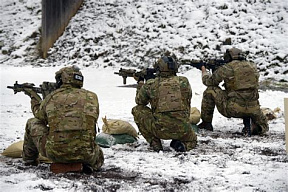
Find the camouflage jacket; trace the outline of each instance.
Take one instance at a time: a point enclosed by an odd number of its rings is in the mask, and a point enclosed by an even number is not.
[[[185,118],[183,119],[189,118],[190,111],[190,107],[192,95],[192,90],[189,82],[186,77],[178,76],[172,76],[168,77],[157,77],[153,79],[148,80],[142,87],[137,89],[137,94],[135,100],[138,105],[148,105],[150,102],[151,108],[153,113],[164,113],[171,116],[181,119]]]
[[[220,67],[215,71],[211,74],[207,72],[203,73],[202,80],[203,84],[207,86],[218,86],[224,80],[224,87],[227,92],[228,98],[235,98],[236,100],[255,101],[259,99],[258,86],[259,74],[257,68],[255,64],[251,62],[234,60],[234,61]]]
[[[35,104],[32,108],[35,117],[48,124],[49,133],[46,144],[46,149],[48,156],[58,156],[67,157],[67,160],[79,160],[88,153],[92,153],[94,147],[96,132],[95,126],[99,115],[99,105],[97,95],[94,93],[84,89],[74,88],[69,85],[62,85],[61,87],[50,94],[40,104]],[[82,157],[81,153],[85,153]]]

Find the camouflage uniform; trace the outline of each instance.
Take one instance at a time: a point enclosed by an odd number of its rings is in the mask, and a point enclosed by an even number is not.
[[[197,137],[193,131],[190,124],[188,123],[190,112],[190,107],[192,92],[188,79],[185,77],[179,77],[174,75],[172,76],[161,76],[147,81],[144,85],[137,88],[136,103],[138,104],[131,110],[140,132],[150,145],[152,144],[161,146],[161,139],[166,139],[164,140],[173,139],[180,140],[185,146],[187,150],[190,150],[196,146],[197,141]],[[151,108],[147,107],[150,102]]]
[[[97,95],[94,93],[84,89],[76,88],[69,84],[63,84],[61,87],[50,94],[41,102],[32,96],[31,101],[32,110],[35,118],[29,119],[26,125],[26,130],[24,139],[23,154],[23,159],[25,162],[34,161],[38,158],[39,151],[43,157],[44,156],[49,158],[54,162],[65,163],[80,162],[92,166],[95,170],[101,167],[104,161],[103,153],[100,147],[95,142],[96,131],[95,127],[99,114],[99,107]]]
[[[201,118],[203,122],[212,122],[213,114],[215,105],[220,113],[224,116],[230,118],[230,117],[241,118],[249,116],[255,124],[262,128],[261,135],[269,130],[268,124],[265,116],[260,109],[259,101],[258,84],[259,75],[255,64],[247,61],[234,60],[227,64],[220,67],[211,75],[207,72],[203,74],[202,78],[203,84],[207,86],[207,89],[204,91],[201,109]],[[218,86],[223,80],[224,82],[225,90],[223,90]]]

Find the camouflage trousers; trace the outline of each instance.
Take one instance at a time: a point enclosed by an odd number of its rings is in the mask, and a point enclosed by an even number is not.
[[[258,101],[251,101],[245,104],[234,98],[228,98],[227,92],[223,90],[218,87],[211,86],[206,89],[203,94],[201,109],[201,117],[202,121],[208,122],[212,122],[215,104],[219,113],[228,118],[232,117],[236,118],[251,117],[252,121],[257,125],[261,127],[262,131],[260,134],[266,133],[269,129],[268,123],[266,118],[262,111],[261,112],[260,106]]]
[[[22,157],[25,162],[31,162],[37,160],[39,156],[39,152],[43,157],[45,157],[49,158],[49,151],[46,150],[46,144],[48,133],[48,128],[43,122],[36,118],[32,118],[27,121],[25,129],[24,141],[23,148],[23,152]],[[94,155],[90,155],[81,163],[86,163],[92,167],[96,170],[102,166],[104,162],[104,156],[102,151],[100,147],[95,143],[93,154]],[[57,157],[57,162],[61,162],[61,157]],[[63,162],[63,164],[67,162],[66,158]]]
[[[197,137],[193,130],[191,126],[188,122],[184,122],[164,114],[158,113],[153,115],[151,109],[146,106],[136,105],[138,106],[133,107],[132,112],[135,122],[137,125],[140,132],[149,144],[151,145],[152,142],[157,143],[161,145],[161,139],[167,140],[172,139],[179,140],[184,143],[187,150],[190,150],[196,147],[197,141]]]

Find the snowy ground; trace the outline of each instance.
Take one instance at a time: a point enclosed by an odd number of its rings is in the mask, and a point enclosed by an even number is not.
[[[23,140],[25,121],[32,116],[29,98],[21,92],[16,95],[5,86],[14,84],[17,79],[19,83],[32,82],[37,86],[44,81],[54,81],[54,73],[62,66],[77,63],[82,69],[85,79],[84,88],[96,92],[100,102],[100,114],[98,125],[101,129],[103,124],[101,117],[126,120],[136,127],[130,111],[134,105],[135,89],[130,87],[123,87],[121,77],[113,74],[122,66],[131,67],[148,66],[165,50],[173,51],[181,61],[209,56],[216,57],[222,51],[231,46],[224,46],[223,42],[228,38],[232,38],[232,45],[249,51],[251,59],[255,60],[261,73],[261,80],[274,79],[282,83],[287,83],[288,23],[288,4],[286,0],[261,1],[237,0],[185,1],[143,0],[131,1],[103,0],[97,1],[87,0],[79,12],[73,19],[64,34],[50,51],[48,60],[43,60],[37,57],[36,49],[41,21],[41,11],[40,0],[7,0],[0,3],[0,67],[0,95],[0,131],[0,152],[16,141]],[[285,150],[284,103],[283,98],[287,96],[287,84],[278,91],[262,84],[260,92],[260,102],[263,107],[280,108],[276,119],[269,122],[270,130],[267,136],[246,138],[238,134],[242,127],[241,119],[226,119],[216,112],[213,123],[215,132],[199,131],[198,136],[198,145],[196,149],[185,153],[177,153],[169,148],[170,141],[163,141],[164,152],[157,153],[150,151],[142,136],[135,145],[119,145],[103,149],[105,156],[105,163],[101,171],[90,175],[73,174],[55,175],[50,172],[47,164],[42,164],[36,168],[23,166],[21,159],[11,159],[0,155],[0,187],[1,191],[147,191],[288,191],[288,158]],[[193,89],[192,105],[200,109],[202,93],[206,89],[202,84],[200,71],[193,69],[187,70],[183,67],[180,74],[188,78]],[[129,78],[127,84],[135,84],[134,80]]]
[[[164,141],[164,152],[157,153],[150,151],[142,136],[136,144],[130,145],[117,145],[110,148],[103,148],[105,156],[105,163],[101,171],[90,176],[77,174],[70,174],[57,176],[49,172],[48,165],[43,164],[35,168],[24,167],[20,159],[13,160],[5,157],[0,157],[0,184],[2,191],[28,191],[51,190],[60,191],[75,190],[84,191],[100,189],[126,191],[130,190],[143,191],[163,190],[188,191],[237,191],[287,191],[288,187],[287,179],[288,159],[285,150],[284,120],[283,113],[283,99],[286,94],[282,92],[272,91],[260,91],[260,101],[263,107],[268,107],[272,109],[277,107],[281,109],[277,119],[270,122],[270,130],[267,136],[262,137],[256,136],[249,138],[244,137],[238,134],[242,128],[241,119],[227,119],[216,113],[214,120],[215,132],[199,131],[198,136],[199,142],[196,149],[185,153],[175,153],[169,146],[170,140]],[[21,67],[1,66],[1,115],[0,152],[11,144],[19,140],[23,140],[24,131],[26,120],[33,116],[30,109],[29,97],[21,93],[14,95],[12,90],[6,89],[6,85],[12,85],[16,79],[20,82],[34,82],[37,86],[44,81],[54,81],[54,73],[60,67]],[[97,92],[100,103],[100,112],[99,127],[101,128],[103,124],[101,117],[107,116],[107,118],[121,119],[129,122],[136,127],[130,110],[134,106],[135,88],[123,87],[121,77],[113,74],[114,70],[94,68],[83,68],[83,73],[85,77],[85,88]],[[193,89],[192,106],[200,108],[202,93],[205,87],[197,82],[201,79],[200,71],[193,69],[181,75],[188,77]],[[131,77],[128,81],[128,85],[135,84]]]

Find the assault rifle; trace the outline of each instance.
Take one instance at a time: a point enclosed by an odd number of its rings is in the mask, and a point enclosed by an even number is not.
[[[41,87],[34,87],[36,86],[32,83],[28,83],[18,84],[18,81],[16,81],[13,86],[7,86],[7,88],[12,89],[14,90],[14,94],[18,94],[16,93],[24,91],[24,89],[31,89],[37,93],[42,94],[43,98],[44,99],[48,94],[57,89],[56,83],[50,82],[44,82],[39,86]]]
[[[213,73],[217,68],[218,68],[223,65],[227,64],[228,62],[222,59],[210,59],[206,62],[205,62],[201,60],[193,60],[189,63],[185,63],[184,65],[189,65],[198,69],[201,70],[201,67],[204,66],[205,66],[206,69],[211,70],[212,70]]]
[[[153,79],[157,76],[155,76],[156,70],[153,68],[147,68],[140,71],[136,71],[135,69],[126,69],[120,68],[119,72],[114,72],[114,74],[116,74],[120,76],[122,76],[123,80],[123,84],[126,84],[126,81],[127,77],[135,77],[139,80],[137,81],[143,80],[148,81],[146,80]]]

